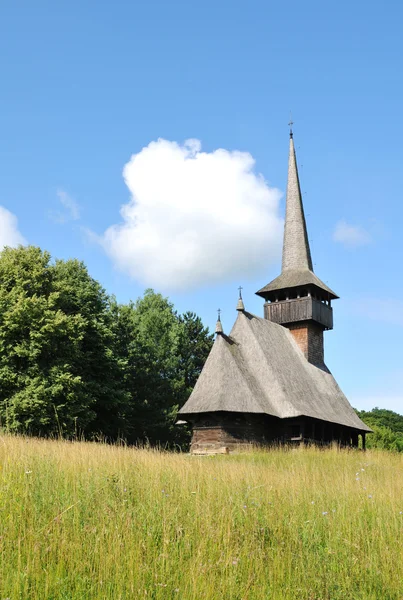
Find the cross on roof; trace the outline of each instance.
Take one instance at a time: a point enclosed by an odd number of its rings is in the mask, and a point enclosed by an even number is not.
[[[221,308],[217,309],[218,317],[218,321],[220,321],[221,309],[219,309]]]
[[[238,289],[239,291],[239,298],[242,298],[242,293],[243,287],[241,286],[240,285]]]

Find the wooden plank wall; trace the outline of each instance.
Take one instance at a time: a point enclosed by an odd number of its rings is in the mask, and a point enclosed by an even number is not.
[[[327,329],[333,328],[333,312],[331,307],[311,297],[303,297],[303,298],[281,301],[277,302],[265,303],[264,308],[265,318],[273,322],[280,324],[284,324],[310,320],[314,320],[322,325]]]

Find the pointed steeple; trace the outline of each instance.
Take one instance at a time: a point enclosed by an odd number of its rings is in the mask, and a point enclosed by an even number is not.
[[[217,334],[221,334],[223,333],[223,329],[221,321],[221,316],[220,318],[221,313],[221,309],[218,309],[218,316],[215,329],[215,333]]]
[[[326,299],[334,299],[338,297],[333,290],[317,277],[313,271],[313,266],[306,225],[299,179],[292,129],[290,130],[287,193],[286,200],[286,209],[281,274],[275,279],[255,293],[267,301],[278,301],[283,295],[287,298],[291,289],[297,292],[300,287],[303,294],[310,288],[314,289]]]
[[[282,261],[282,271],[291,270],[308,270],[313,271],[312,261],[301,194],[295,150],[292,129],[290,135],[287,190],[286,205],[286,212]]]
[[[239,296],[238,301],[236,308],[237,311],[244,311],[245,309],[245,308],[242,297],[242,290],[243,288],[241,286],[238,288],[239,292]]]

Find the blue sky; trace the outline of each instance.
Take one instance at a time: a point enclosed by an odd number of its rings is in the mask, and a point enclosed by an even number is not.
[[[297,153],[315,270],[342,298],[334,303],[335,330],[326,334],[326,360],[353,405],[363,408],[382,406],[403,412],[403,372],[401,343],[403,324],[401,150],[403,89],[402,76],[403,38],[401,31],[403,8],[399,2],[278,2],[223,0],[195,3],[175,0],[171,2],[87,1],[7,1],[0,5],[0,218],[0,244],[24,241],[48,249],[55,258],[79,257],[87,263],[90,273],[122,302],[138,297],[149,284],[170,297],[179,311],[194,310],[213,328],[218,306],[227,332],[234,322],[238,285],[243,284],[246,308],[262,315],[262,302],[253,293],[280,272],[279,239],[284,202],[287,168],[289,114],[292,109]],[[177,247],[170,241],[185,230],[187,234]],[[135,229],[141,215],[148,217],[142,231]],[[136,207],[131,194],[141,199]]]

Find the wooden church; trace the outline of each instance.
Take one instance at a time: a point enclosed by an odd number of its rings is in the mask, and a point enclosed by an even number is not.
[[[264,319],[246,312],[240,293],[237,319],[229,335],[224,334],[219,317],[216,329],[216,339],[191,396],[179,412],[179,419],[190,423],[193,431],[191,449],[193,453],[229,451],[245,443],[271,444],[276,443],[300,444],[306,442],[322,444],[336,442],[341,445],[357,447],[360,435],[365,449],[365,433],[372,431],[358,417],[325,364],[323,337],[325,331],[333,328],[332,300],[339,297],[314,274],[303,207],[292,130],[290,139],[285,223],[281,274],[256,293],[264,299]]]

